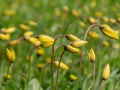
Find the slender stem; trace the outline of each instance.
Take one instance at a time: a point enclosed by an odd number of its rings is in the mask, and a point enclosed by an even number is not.
[[[85,33],[84,40],[86,40],[89,32],[91,29],[92,28],[100,25],[96,24],[93,24],[91,25],[90,25],[87,29]],[[82,50],[80,56],[80,68],[82,68],[82,58],[84,51],[84,46],[82,46]]]
[[[96,89],[95,88],[95,62],[92,63],[93,65],[92,64],[93,68],[92,67],[93,71],[92,70],[93,77],[93,81],[92,90]]]
[[[55,48],[55,44],[58,38],[59,40],[60,37],[64,37],[66,35],[61,35],[57,37],[56,37],[52,46],[52,50],[51,61],[51,71],[52,75],[51,86],[51,90],[54,90],[54,74],[53,76],[54,70],[54,58]]]
[[[65,52],[65,51],[64,49],[62,53],[61,53],[58,65],[57,74],[56,81],[56,85],[55,90],[58,90],[58,82],[59,70],[61,61],[63,56]]]
[[[27,90],[28,90],[28,87],[30,75],[31,63],[31,59],[33,51],[38,47],[33,47],[30,52],[29,54],[28,63],[28,72],[27,85]]]
[[[65,46],[65,44],[62,44],[58,45],[55,49],[55,51],[64,46]]]
[[[103,89],[104,81],[105,80],[102,80],[99,90],[102,90]]]

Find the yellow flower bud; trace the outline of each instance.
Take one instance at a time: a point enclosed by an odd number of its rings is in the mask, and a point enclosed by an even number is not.
[[[79,20],[79,24],[82,28],[86,28],[86,24],[84,22],[80,21]]]
[[[100,24],[100,28],[103,33],[108,36],[114,39],[119,39],[118,33],[115,31],[109,26],[105,24],[101,25]]]
[[[76,48],[79,47],[84,46],[87,42],[88,41],[78,40],[73,42],[72,42],[71,46],[76,47]]]
[[[116,22],[116,20],[112,18],[108,21],[110,21],[110,23],[115,24]]]
[[[70,11],[69,10],[69,7],[67,6],[63,6],[63,10],[66,12]]]
[[[4,34],[0,33],[0,39],[6,41],[10,39],[10,34]]]
[[[107,41],[103,41],[102,44],[103,45],[106,47],[109,47],[110,45],[111,44]]]
[[[6,48],[6,52],[8,59],[11,63],[15,62],[15,52],[12,48],[11,50],[7,49]]]
[[[107,23],[108,21],[109,23],[109,18],[105,16],[103,17],[102,18],[103,22]]]
[[[37,26],[37,23],[34,21],[29,21],[28,24],[32,26]]]
[[[78,17],[80,14],[78,10],[73,9],[72,11],[72,15],[76,17]]]
[[[55,16],[60,16],[61,14],[61,12],[59,8],[55,8],[54,12]]]
[[[74,35],[70,34],[67,34],[66,37],[67,39],[73,42],[74,41],[81,40],[79,38]]]
[[[107,64],[103,72],[103,77],[102,75],[103,80],[107,80],[110,74],[110,68],[109,64]]]
[[[91,48],[89,53],[88,56],[90,61],[93,62],[97,59],[96,58],[94,50]]]
[[[10,42],[9,41],[9,45],[13,46],[19,44],[21,42],[18,40],[14,40]]]
[[[72,74],[70,74],[70,79],[74,81],[75,80],[77,80],[77,76],[76,76]]]
[[[44,49],[40,47],[37,49],[37,55],[39,55],[40,56],[45,54]]]
[[[119,43],[115,43],[113,46],[113,48],[118,49],[120,48],[120,47]]]
[[[3,29],[2,27],[1,32],[9,34],[14,32],[16,29],[15,27],[11,27],[6,29],[4,27]]]
[[[101,18],[103,14],[102,12],[95,12],[95,16],[98,18]]]
[[[20,24],[20,28],[23,30],[30,30],[30,29],[27,25],[23,24]]]
[[[51,37],[47,35],[39,35],[38,38],[42,43],[53,43],[54,42],[54,38]]]
[[[41,42],[36,38],[32,37],[27,40],[32,43],[32,44],[36,46],[40,46],[41,44]]]
[[[60,62],[60,68],[65,70],[69,70],[69,67],[65,64],[62,62]],[[56,67],[58,67],[59,61],[55,61],[54,63]]]
[[[90,23],[91,24],[97,23],[96,22],[96,21],[93,17],[89,17],[88,20]]]
[[[99,34],[98,34],[95,32],[92,31],[88,33],[89,36],[93,38],[99,38]]]
[[[26,32],[24,34],[25,37],[30,36],[34,34],[34,32],[30,31]]]
[[[5,76],[5,79],[9,80],[11,77],[11,75],[9,74],[5,74],[4,78]]]
[[[45,65],[41,63],[37,63],[36,66],[38,69],[42,69],[44,66]]]
[[[66,45],[65,48],[66,51],[73,53],[80,53],[80,50],[79,49],[74,47],[70,45]]]

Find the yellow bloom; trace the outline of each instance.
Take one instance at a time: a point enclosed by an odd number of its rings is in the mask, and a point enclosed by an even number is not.
[[[97,59],[96,58],[94,50],[91,48],[89,53],[88,56],[90,61],[93,62]]]
[[[98,34],[95,32],[92,31],[88,33],[89,36],[93,38],[99,38],[99,34]]]
[[[30,29],[27,25],[23,24],[20,24],[20,28],[23,30],[30,30]]]
[[[109,21],[111,22],[109,23],[115,24],[116,22],[116,20],[112,18],[111,17]]]
[[[79,40],[72,42],[71,46],[76,47],[76,48],[79,47],[83,46],[88,42],[83,40],[82,40]]]
[[[66,37],[67,39],[73,42],[74,41],[81,40],[79,38],[74,35],[70,34],[67,34]]]
[[[37,23],[34,21],[29,21],[28,24],[32,26],[37,26]]]
[[[66,51],[73,53],[80,53],[80,50],[79,49],[74,47],[70,45],[66,45],[65,48]]]
[[[73,9],[72,11],[72,15],[76,17],[78,17],[80,14],[78,10]]]
[[[13,10],[4,10],[4,15],[9,16],[13,16],[17,13]]]
[[[60,68],[65,70],[69,70],[69,67],[65,64],[62,62],[60,62]],[[54,63],[56,67],[58,67],[59,61],[55,61]]]
[[[98,18],[101,18],[103,14],[102,12],[95,12],[95,16]]]
[[[105,47],[109,47],[110,45],[111,44],[107,41],[103,41],[102,43]]]
[[[15,62],[15,52],[12,48],[11,50],[7,49],[6,48],[6,52],[8,59],[11,63]]]
[[[80,21],[79,20],[79,24],[82,28],[86,28],[86,24],[84,22]]]
[[[61,14],[61,12],[59,8],[55,8],[54,12],[55,16],[60,16]]]
[[[25,37],[30,36],[34,34],[34,32],[30,31],[26,32],[24,34]]]
[[[4,78],[5,76],[5,79],[9,80],[11,77],[11,75],[9,74],[5,74]]]
[[[39,70],[40,69],[44,67],[44,64],[40,63],[37,63],[36,66]]]
[[[69,7],[67,6],[63,6],[63,10],[66,12],[70,11],[69,10]]]
[[[9,34],[14,32],[16,29],[15,27],[11,27],[6,29],[4,27],[3,29],[2,27],[1,32]]]
[[[119,39],[118,33],[115,31],[109,26],[105,24],[101,25],[100,24],[100,28],[103,33],[108,36],[114,39]]]
[[[41,43],[37,38],[31,37],[27,40],[30,42],[34,45],[36,46],[40,46],[41,44]]]
[[[5,40],[5,41],[10,39],[10,34],[4,34],[0,33],[0,38],[1,40]]]
[[[14,40],[10,42],[9,41],[9,45],[13,46],[19,44],[21,42],[18,40]]]
[[[107,80],[110,74],[110,68],[109,64],[107,64],[103,72],[103,77],[102,75],[103,80]]]
[[[70,79],[73,80],[77,80],[77,76],[76,76],[72,74],[70,74]]]
[[[96,21],[93,17],[89,17],[88,20],[91,24],[97,23],[96,22]]]
[[[120,47],[119,43],[115,43],[113,46],[113,48],[118,49],[120,48]]]
[[[37,55],[39,55],[40,56],[45,54],[44,49],[40,47],[37,49]]]
[[[109,18],[105,16],[100,19],[104,20],[102,21],[106,23],[109,22]]]

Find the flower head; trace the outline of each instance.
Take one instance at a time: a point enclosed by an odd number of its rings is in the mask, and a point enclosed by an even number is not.
[[[90,61],[93,62],[94,62],[96,58],[94,50],[91,48],[89,53],[88,56]]]
[[[110,66],[111,65],[107,64],[103,72],[103,77],[102,75],[103,79],[103,80],[107,80],[110,74]]]

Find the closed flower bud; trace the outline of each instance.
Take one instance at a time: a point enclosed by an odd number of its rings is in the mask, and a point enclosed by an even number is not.
[[[89,36],[93,38],[99,38],[99,34],[95,33],[97,32],[92,32],[92,31],[88,33]]]
[[[14,32],[16,29],[15,27],[11,27],[6,29],[5,28],[1,29],[1,32],[9,34]]]
[[[103,33],[108,36],[114,39],[119,39],[118,33],[115,31],[109,26],[105,24],[101,25],[100,24],[100,28]]]
[[[41,63],[37,63],[36,66],[38,69],[42,69],[44,66],[45,65]]]
[[[72,42],[71,46],[76,47],[76,48],[79,47],[84,46],[87,42],[88,41],[78,40],[73,42]]]
[[[80,21],[79,24],[82,28],[86,28],[86,24],[84,22]]]
[[[8,80],[12,77],[11,76],[10,74],[5,74],[5,76],[4,76],[6,80]]]
[[[32,37],[27,40],[32,43],[32,44],[36,46],[40,46],[41,44],[41,42],[36,38]]]
[[[34,21],[29,21],[28,24],[32,26],[37,26],[37,23]]]
[[[89,53],[88,56],[90,61],[93,62],[97,59],[96,58],[94,50],[91,48]]]
[[[7,49],[6,48],[6,52],[8,59],[11,63],[15,62],[15,52],[12,48],[11,50]]]
[[[54,38],[51,37],[47,35],[39,35],[38,38],[42,43],[54,43]]]
[[[67,39],[73,42],[74,41],[81,40],[79,38],[71,34],[67,34],[66,37]]]
[[[24,33],[24,37],[30,36],[34,34],[34,32],[30,31]]]
[[[96,21],[93,17],[89,17],[88,20],[90,23],[91,24],[97,23],[96,22]]]
[[[9,41],[9,45],[13,46],[19,44],[21,42],[18,40],[14,40],[10,42]]]
[[[102,44],[103,46],[108,47],[110,46],[110,43],[107,41],[103,41]]]
[[[109,22],[109,18],[105,16],[101,18],[104,23],[105,21],[105,23]]]
[[[69,67],[65,64],[62,62],[60,62],[60,68],[65,70],[69,70]],[[55,61],[54,63],[57,68],[59,64],[59,61]]]
[[[103,77],[102,75],[103,79],[103,80],[107,80],[110,74],[110,68],[109,64],[107,64],[103,72]]]
[[[80,53],[80,50],[79,49],[74,47],[70,45],[66,45],[65,48],[66,51],[73,53]]]
[[[30,30],[30,29],[27,25],[23,24],[20,24],[20,28],[23,30]]]
[[[77,10],[73,9],[72,11],[72,15],[76,17],[78,17],[80,14],[81,13]]]
[[[0,33],[0,39],[6,41],[10,39],[10,34],[4,34]]]
[[[70,74],[70,79],[74,81],[75,80],[77,80],[77,76],[76,76],[72,74]]]
[[[37,55],[40,56],[45,54],[44,49],[40,47],[37,49]]]

